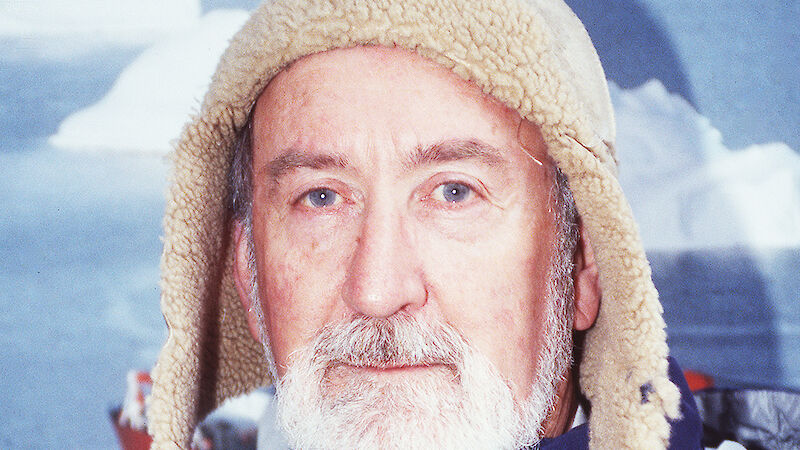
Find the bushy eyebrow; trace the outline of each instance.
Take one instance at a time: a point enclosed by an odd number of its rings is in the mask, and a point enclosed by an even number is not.
[[[439,163],[446,162],[470,159],[478,159],[490,166],[505,166],[509,161],[503,156],[503,152],[496,148],[482,141],[474,139],[465,140],[461,139],[452,139],[443,141],[426,146],[420,146],[411,154],[406,163],[406,167],[410,169],[421,166]]]
[[[319,154],[311,154],[295,149],[290,149],[270,161],[265,170],[273,180],[278,180],[290,171],[300,168],[309,168],[317,170],[336,168],[345,169],[351,166],[349,162],[343,155]]]
[[[504,168],[509,162],[503,155],[502,151],[482,141],[474,139],[451,139],[424,146],[419,146],[409,155],[404,163],[405,170],[412,170],[418,167],[446,162],[473,159],[478,159],[490,166]],[[270,161],[260,173],[265,173],[273,180],[279,180],[288,173],[298,168],[308,168],[316,170],[333,169],[351,169],[352,167],[348,159],[342,154],[315,154],[296,149],[289,149]]]

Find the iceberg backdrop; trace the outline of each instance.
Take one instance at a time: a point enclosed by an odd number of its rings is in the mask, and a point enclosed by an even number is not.
[[[162,215],[168,170],[166,155],[191,111],[196,111],[209,78],[228,38],[247,17],[243,9],[216,9],[212,6],[252,6],[253,1],[192,1],[188,0],[123,2],[45,0],[36,11],[29,2],[0,2],[0,135],[0,269],[0,344],[4,381],[0,390],[0,448],[112,448],[117,445],[106,411],[123,398],[127,370],[150,368],[167,333],[159,309],[158,269]],[[590,32],[604,55],[617,114],[620,179],[636,215],[664,306],[672,352],[683,366],[714,374],[720,384],[784,386],[800,389],[800,277],[800,154],[784,127],[767,139],[755,139],[742,127],[735,139],[719,131],[714,120],[696,110],[706,94],[697,88],[698,62],[681,59],[687,51],[686,36],[656,20],[606,29],[600,18]],[[664,66],[678,67],[669,73],[623,71],[630,59],[615,59],[612,48],[646,59],[650,57],[635,40],[627,39],[628,50],[611,44],[631,36],[648,37],[647,45],[675,44],[659,53]],[[644,11],[661,18],[672,7],[654,6],[651,1],[614,3],[608,14],[637,18]],[[793,120],[795,137],[798,116],[788,107],[779,120],[764,112],[763,121],[778,124]],[[584,20],[596,11],[590,2],[571,1]],[[725,27],[738,20],[736,8],[718,9]],[[765,19],[774,15],[772,2],[765,2]],[[699,35],[719,36],[719,29],[702,29]],[[711,7],[709,1],[699,1],[690,8]],[[785,7],[791,18],[798,6]],[[741,101],[754,102],[758,91]],[[797,95],[796,87],[789,86],[787,95]],[[736,52],[742,38],[732,38]]]

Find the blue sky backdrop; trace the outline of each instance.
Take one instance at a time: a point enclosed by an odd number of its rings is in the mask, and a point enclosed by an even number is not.
[[[5,380],[0,385],[0,448],[114,448],[116,441],[106,415],[107,408],[123,399],[126,370],[150,368],[167,333],[159,309],[158,266],[167,166],[160,152],[135,152],[125,139],[153,138],[164,150],[177,133],[148,127],[147,118],[182,125],[187,115],[182,109],[198,103],[202,94],[189,90],[171,104],[158,104],[189,81],[203,83],[209,63],[206,39],[228,38],[228,28],[245,13],[220,14],[218,8],[253,8],[255,0],[145,0],[124,3],[110,0],[0,0],[0,212],[0,306],[0,362]],[[800,113],[799,44],[800,2],[709,0],[568,0],[587,26],[611,80],[619,128],[620,177],[640,226],[664,306],[671,349],[684,366],[711,372],[723,384],[800,386],[800,279],[795,275],[800,261]],[[20,34],[13,31],[9,11],[22,9],[35,21],[63,19],[59,7],[92,32]],[[90,110],[75,147],[66,150],[53,143],[66,119]],[[117,24],[134,28],[123,38],[106,26],[100,6],[113,11],[129,7],[143,21],[121,20]],[[88,149],[85,141],[105,132],[113,138],[106,148]],[[155,28],[145,33],[140,26],[149,17]],[[128,123],[134,129],[118,133],[112,127]]]

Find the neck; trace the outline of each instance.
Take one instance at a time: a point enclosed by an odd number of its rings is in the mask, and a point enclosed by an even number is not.
[[[544,433],[543,437],[548,438],[556,437],[568,431],[573,421],[578,406],[579,400],[577,389],[577,384],[575,380],[571,368],[567,373],[565,378],[559,385],[557,389],[555,407],[553,411],[548,417],[543,425]]]

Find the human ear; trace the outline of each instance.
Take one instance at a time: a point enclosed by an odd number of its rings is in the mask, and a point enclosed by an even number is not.
[[[577,243],[574,259],[574,270],[573,274],[574,290],[574,329],[580,331],[590,328],[594,323],[598,314],[601,298],[601,290],[599,284],[599,276],[592,247],[583,225],[579,220],[579,239]]]
[[[252,250],[250,240],[245,232],[243,223],[239,220],[235,220],[233,226],[234,255],[233,276],[237,293],[243,308],[246,315],[248,327],[251,335],[256,341],[261,341],[261,329],[259,321],[259,314],[253,309],[262,307],[253,303],[252,289],[254,288],[252,281],[252,276],[250,264]]]

